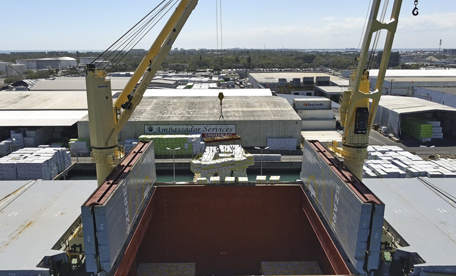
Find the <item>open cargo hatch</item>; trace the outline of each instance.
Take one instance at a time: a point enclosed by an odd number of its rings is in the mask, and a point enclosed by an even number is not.
[[[136,275],[138,268],[151,267],[155,264],[170,264],[188,269],[193,263],[195,275],[259,275],[272,267],[288,268],[294,265],[306,269],[315,269],[317,266],[323,275],[349,275],[351,272],[300,184],[250,185],[155,185],[151,190],[151,195],[144,194],[144,209],[140,211],[136,221],[132,219],[126,224],[125,219],[133,217],[126,207],[139,198],[133,189],[126,189],[123,178],[131,180],[136,173],[148,171],[155,176],[155,169],[148,155],[153,154],[153,150],[147,149],[130,160],[138,160],[130,166],[137,169],[118,174],[118,180],[104,183],[111,186],[109,197],[101,191],[108,188],[101,185],[83,207],[83,218],[88,224],[88,233],[92,233],[92,238],[87,238],[85,233],[85,239],[94,250],[93,258],[100,266],[96,272],[104,270],[110,274],[119,276]],[[126,215],[111,210],[123,210]],[[125,241],[120,248],[119,239]],[[130,232],[125,225],[132,225]],[[144,146],[140,142],[137,147]]]

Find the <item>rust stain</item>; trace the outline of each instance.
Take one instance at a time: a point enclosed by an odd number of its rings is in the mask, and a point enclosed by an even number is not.
[[[11,242],[12,241],[14,240],[22,233],[34,223],[32,220],[31,222],[30,222],[19,231],[15,236],[11,238],[9,242],[4,245],[4,247],[7,247]]]
[[[29,227],[33,224],[33,221],[29,222],[25,227],[24,226],[22,230],[17,233],[19,234],[17,234],[12,238],[14,239]]]

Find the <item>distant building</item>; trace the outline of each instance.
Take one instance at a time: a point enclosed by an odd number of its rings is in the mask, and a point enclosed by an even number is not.
[[[448,55],[456,55],[456,49],[443,49],[443,54]]]
[[[6,67],[11,64],[13,63],[7,62],[0,62],[0,71],[4,73],[2,74],[6,74]]]
[[[57,58],[49,58],[37,59],[36,61],[37,69],[64,69],[77,66],[77,62],[76,59],[69,57],[61,57]]]
[[[406,70],[395,69],[391,70],[387,70],[383,85],[382,94],[389,95],[412,96],[414,95],[414,91],[419,87],[427,88],[450,87],[456,87],[456,70]],[[369,70],[370,80],[370,90],[374,91],[378,75],[378,69]]]
[[[21,76],[27,69],[25,65],[23,64],[10,64],[6,66],[6,73],[8,77],[12,77]]]
[[[80,66],[89,64],[93,62],[96,58],[97,57],[81,57],[80,60],[79,64]]]
[[[301,72],[262,72],[260,73],[257,72],[253,73],[248,73],[249,82],[252,84],[253,88],[267,88],[280,93],[289,94],[293,91],[314,91],[315,86],[338,86],[337,82],[341,80],[339,77],[334,76],[323,73],[311,72],[313,73]]]
[[[36,59],[24,59],[20,60],[16,60],[16,63],[19,64],[23,64],[25,65],[27,69],[36,69],[37,67]]]

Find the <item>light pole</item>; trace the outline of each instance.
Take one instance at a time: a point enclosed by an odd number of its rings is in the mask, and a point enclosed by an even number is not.
[[[166,149],[168,150],[172,150],[173,154],[173,184],[177,183],[176,182],[175,175],[175,152],[176,150],[180,150],[181,149],[180,147],[172,149],[167,147]]]
[[[260,161],[260,175],[264,175],[262,173],[262,161],[263,161],[262,157],[262,153],[263,149],[266,150],[270,148],[268,147],[263,148],[259,147],[255,147],[255,149],[259,149],[260,151],[261,158]]]
[[[203,150],[205,143],[203,140],[201,143],[200,141],[200,154],[204,153],[203,152]]]
[[[390,95],[392,95],[392,93],[393,83],[394,79],[391,79],[390,82]]]

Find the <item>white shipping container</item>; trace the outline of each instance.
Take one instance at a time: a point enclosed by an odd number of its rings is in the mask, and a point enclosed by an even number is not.
[[[302,118],[300,119],[324,119],[322,120],[330,119],[334,119],[334,114],[332,110],[331,109],[321,110],[317,110],[312,109],[308,110],[297,110],[298,115]]]
[[[301,130],[334,130],[336,127],[336,120],[334,119],[330,119],[332,120],[303,120],[302,123]]]
[[[293,102],[293,105],[295,110],[307,110],[316,109],[314,110],[321,109],[331,109],[331,100],[326,98],[320,97],[307,97],[305,98],[295,98]]]

